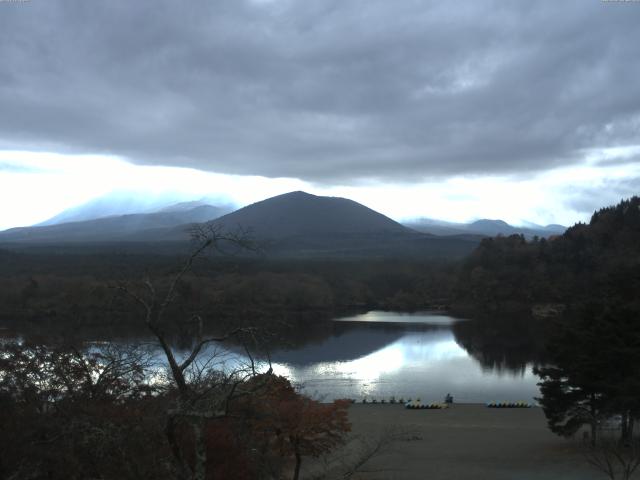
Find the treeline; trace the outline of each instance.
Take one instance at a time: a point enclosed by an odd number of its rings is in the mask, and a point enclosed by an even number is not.
[[[177,288],[177,301],[172,307],[172,315],[181,320],[196,313],[209,322],[237,322],[244,318],[255,324],[285,317],[320,319],[354,310],[377,309],[416,310],[448,307],[457,275],[457,266],[453,263],[429,261],[419,262],[384,260],[341,261],[337,260],[272,260],[268,258],[214,258],[198,259],[192,270],[181,279]],[[117,296],[118,285],[140,285],[147,276],[162,285],[167,283],[184,262],[186,257],[172,256],[151,257],[143,256],[53,254],[44,252],[11,254],[4,252],[14,260],[3,263],[8,267],[0,271],[0,321],[7,323],[85,326],[107,324],[131,324],[138,312],[123,304]]]
[[[589,224],[580,223],[570,228],[561,236],[527,241],[520,235],[490,238],[484,240],[462,266],[455,296],[457,303],[488,311],[528,309],[537,304],[579,305],[597,299],[608,302],[637,302],[640,286],[640,198],[634,197],[612,207],[604,208],[594,214]]]

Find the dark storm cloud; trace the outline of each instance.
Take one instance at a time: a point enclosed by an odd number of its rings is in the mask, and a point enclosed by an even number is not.
[[[272,1],[70,0],[35,0],[0,4],[0,147],[120,154],[137,163],[188,166],[225,173],[289,176],[328,182],[360,177],[406,180],[461,173],[515,173],[539,170],[581,161],[584,149],[637,144],[640,125],[640,3],[628,2],[568,1],[505,2],[501,1],[435,2],[372,0]]]

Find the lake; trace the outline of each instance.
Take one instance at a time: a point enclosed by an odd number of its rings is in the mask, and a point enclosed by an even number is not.
[[[539,393],[537,386],[538,377],[532,371],[540,353],[538,323],[528,318],[492,318],[488,320],[465,320],[433,312],[410,313],[372,311],[329,321],[302,321],[288,325],[266,341],[274,372],[287,377],[305,394],[322,401],[343,398],[377,400],[420,398],[422,402],[441,402],[449,392],[457,403],[484,403],[494,401],[532,401]],[[96,346],[112,343],[121,345],[148,344],[155,353],[158,364],[164,363],[164,356],[147,330],[130,331],[125,329],[113,331],[107,335],[78,331],[78,341]],[[241,347],[231,344],[223,344],[203,350],[203,358],[217,351],[221,365],[232,370],[248,359]],[[185,356],[191,336],[181,340],[177,338],[172,342],[179,356]],[[41,338],[55,338],[50,332],[41,332]],[[265,361],[266,355],[257,355],[256,359]],[[262,363],[261,369],[266,370],[266,364]]]
[[[322,400],[341,398],[388,400],[393,396],[397,399],[420,398],[423,402],[442,401],[446,393],[452,393],[456,402],[531,401],[540,394],[536,385],[538,378],[532,371],[532,364],[525,358],[510,356],[508,346],[497,351],[484,337],[495,335],[494,327],[485,332],[475,321],[464,320],[437,313],[418,313],[370,312],[333,321],[330,334],[314,343],[272,353],[273,371],[287,377],[309,395]],[[464,348],[464,343],[482,346],[479,352],[474,352],[474,347]],[[522,355],[522,347],[516,344],[514,355]],[[506,335],[505,342],[509,342],[510,336]]]

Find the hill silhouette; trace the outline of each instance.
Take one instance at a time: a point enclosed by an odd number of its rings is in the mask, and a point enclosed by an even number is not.
[[[479,243],[479,238],[463,236],[439,237],[417,232],[361,204],[345,198],[317,196],[297,191],[270,198],[250,205],[217,219],[213,223],[221,228],[249,230],[258,241],[267,241],[267,250],[269,254],[299,257],[326,256],[331,257],[376,257],[393,256],[460,257],[469,253]]]
[[[295,191],[258,202],[221,217],[214,222],[229,228],[242,227],[251,229],[255,235],[261,238],[278,239],[294,236],[330,233],[362,234],[369,233],[411,233],[410,229],[387,217],[363,205],[346,198],[317,196],[300,191]]]

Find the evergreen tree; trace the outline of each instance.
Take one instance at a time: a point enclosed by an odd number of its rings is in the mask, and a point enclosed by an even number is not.
[[[542,395],[540,399],[551,430],[563,436],[571,436],[585,424],[591,427],[591,441],[595,442],[598,421],[613,415],[622,415],[622,440],[627,441],[631,438],[634,420],[640,412],[640,325],[633,310],[618,305],[589,304],[584,307],[570,312],[556,325],[554,333],[548,343],[548,351],[551,365],[536,369],[541,378],[540,387]]]

